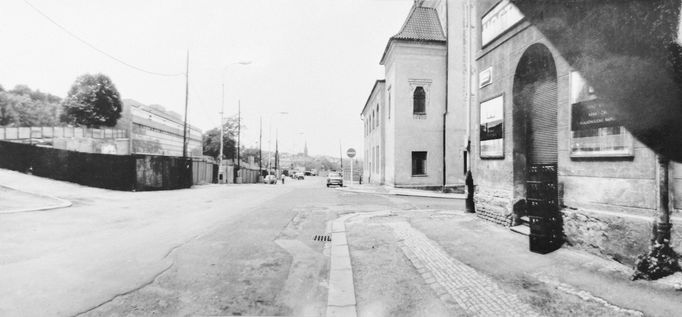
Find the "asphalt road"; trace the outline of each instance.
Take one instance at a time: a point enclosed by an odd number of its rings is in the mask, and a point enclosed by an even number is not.
[[[388,215],[372,218],[354,217],[347,224],[358,316],[450,316],[468,314],[432,286],[448,282],[434,280],[433,276],[458,277],[456,272],[429,273],[415,266],[422,261],[437,271],[460,267],[470,275],[464,280],[483,285],[480,290],[494,304],[508,299],[507,293],[518,297],[509,308],[520,310],[528,304],[534,311],[551,316],[595,315],[633,315],[630,311],[618,310],[624,307],[663,316],[680,297],[642,282],[632,283],[606,260],[569,249],[542,256],[527,252],[526,238],[457,210],[464,210],[463,200],[355,193],[326,188],[323,177],[310,177],[300,181],[288,179],[285,184],[206,185],[184,190],[133,193],[102,190],[0,170],[0,184],[11,185],[23,191],[49,194],[72,201],[73,207],[43,211],[18,213],[0,213],[0,316],[307,316],[324,316],[326,311],[329,269],[329,243],[313,240],[314,236],[330,233],[330,222],[343,214],[382,211],[391,211]],[[442,247],[425,262],[404,248],[426,248],[428,243],[437,243]],[[643,304],[639,294],[654,294],[647,304]],[[436,265],[448,257],[453,257],[447,265]],[[583,299],[591,291],[598,299]],[[491,283],[498,285],[493,293],[487,285]],[[599,297],[615,304],[610,306]]]
[[[291,182],[285,185],[217,185],[199,186],[192,189],[160,192],[129,193],[109,191],[45,180],[55,193],[74,202],[74,207],[49,211],[0,215],[0,316],[71,316],[86,312],[96,314],[107,309],[125,294],[134,295],[149,285],[168,280],[167,276],[174,276],[178,283],[172,290],[182,294],[200,297],[191,286],[194,274],[201,274],[204,262],[214,257],[212,264],[224,266],[233,261],[242,261],[257,257],[266,266],[278,266],[280,270],[267,277],[281,282],[285,281],[292,257],[274,243],[274,239],[296,214],[294,207],[306,196],[295,194],[302,189],[318,187],[319,181]],[[188,310],[198,314],[204,309],[214,309],[199,303],[179,304],[159,312],[176,314]],[[217,284],[223,283],[217,275],[212,279]],[[217,302],[218,308],[232,309]],[[194,259],[184,258],[194,253]]]
[[[392,209],[439,208],[438,204],[453,204],[442,199],[411,199],[387,196],[353,194],[326,188],[322,177],[310,177],[300,181],[288,179],[286,184],[205,185],[184,190],[133,193],[102,190],[20,174],[8,174],[4,179],[24,184],[24,189],[48,193],[73,201],[73,207],[54,210],[0,215],[0,316],[44,316],[211,315],[324,315],[327,297],[328,244],[313,240],[314,235],[322,235],[329,231],[329,222],[343,213]]]

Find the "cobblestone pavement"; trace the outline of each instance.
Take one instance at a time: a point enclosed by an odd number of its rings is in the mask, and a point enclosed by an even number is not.
[[[429,286],[431,286],[443,302],[450,306],[456,311],[463,311],[467,314],[473,316],[540,316],[516,296],[503,290],[490,278],[467,265],[451,257],[438,245],[406,222],[391,222],[383,224],[392,228],[397,237],[401,240],[400,246],[405,254],[413,264]]]

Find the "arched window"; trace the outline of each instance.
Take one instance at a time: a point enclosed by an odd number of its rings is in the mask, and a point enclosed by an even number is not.
[[[417,86],[413,94],[413,110],[414,114],[425,114],[425,92],[422,86]]]

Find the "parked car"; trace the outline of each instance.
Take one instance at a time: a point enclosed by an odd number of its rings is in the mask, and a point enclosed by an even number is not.
[[[336,185],[342,187],[343,187],[343,178],[342,174],[335,172],[330,172],[327,177],[327,187],[329,187],[332,185]]]
[[[299,180],[303,180],[305,177],[304,173],[300,172],[298,172],[295,174],[295,178]]]
[[[277,179],[275,175],[270,174],[270,175],[265,176],[264,180],[264,184],[277,184]]]

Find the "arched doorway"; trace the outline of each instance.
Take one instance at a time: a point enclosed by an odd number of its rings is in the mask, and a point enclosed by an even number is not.
[[[549,225],[542,228],[544,238],[548,233],[550,241],[553,234],[560,235],[561,221],[558,211],[557,178],[558,146],[557,113],[558,96],[557,89],[557,74],[554,60],[550,51],[545,45],[537,43],[528,47],[520,59],[515,72],[513,88],[513,124],[515,201],[525,201],[525,204],[516,204],[514,210],[517,223],[531,222],[531,241],[533,237],[533,224],[544,223]],[[553,226],[560,231],[543,230]]]
[[[534,44],[527,49],[520,60],[514,77],[514,104],[525,108],[526,120],[526,134],[527,164],[548,164],[557,163],[557,75],[553,57],[547,47],[541,44]]]

